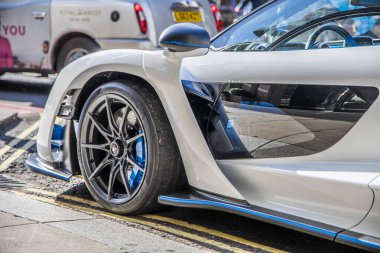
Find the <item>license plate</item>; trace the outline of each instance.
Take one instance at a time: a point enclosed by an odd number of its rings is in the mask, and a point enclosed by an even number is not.
[[[173,11],[173,18],[174,22],[188,22],[197,23],[202,22],[202,17],[200,12],[198,11]]]

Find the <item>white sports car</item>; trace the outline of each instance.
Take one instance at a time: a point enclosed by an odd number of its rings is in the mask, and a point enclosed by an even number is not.
[[[378,98],[380,85],[380,0],[277,0],[260,7],[211,40],[203,28],[188,23],[176,24],[166,29],[160,37],[160,43],[166,50],[152,52],[139,50],[116,50],[104,51],[82,57],[62,70],[49,97],[38,135],[38,155],[29,159],[27,165],[34,171],[67,180],[73,175],[82,174],[88,188],[95,199],[108,210],[119,213],[135,214],[152,210],[164,205],[221,210],[276,224],[338,242],[373,251],[380,251],[380,102]]]

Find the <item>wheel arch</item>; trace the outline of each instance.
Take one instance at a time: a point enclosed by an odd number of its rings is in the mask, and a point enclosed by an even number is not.
[[[148,81],[141,77],[137,75],[130,74],[125,72],[111,71],[104,71],[106,72],[101,72],[94,75],[84,84],[82,88],[77,90],[77,94],[75,94],[75,102],[74,100],[75,111],[73,115],[73,120],[79,120],[80,116],[89,95],[100,86],[107,83],[115,81],[122,83],[127,83],[125,82],[132,81],[137,82],[147,88],[151,92],[155,95],[162,107],[164,108],[161,100],[154,87]],[[71,164],[73,175],[77,175],[81,174],[78,162],[78,158],[76,152],[72,152],[70,157],[71,161],[68,162]],[[70,142],[76,146],[77,139],[74,133],[68,133],[70,137]],[[70,131],[75,131],[73,127]]]
[[[117,81],[123,83],[130,81],[136,81],[147,88],[154,93],[159,100],[163,107],[161,100],[156,91],[154,87],[146,80],[142,77],[124,72],[112,71],[102,72],[98,73],[93,76],[87,81],[79,92],[76,99],[75,104],[75,111],[73,119],[79,120],[80,114],[88,97],[95,89],[104,84],[110,82]]]
[[[52,67],[55,72],[57,71],[57,61],[58,55],[64,44],[71,39],[80,37],[87,38],[91,40],[97,45],[100,47],[100,46],[95,39],[91,36],[83,32],[79,32],[75,31],[76,32],[69,32],[62,35],[58,38],[55,41],[52,48],[51,53],[51,59]]]

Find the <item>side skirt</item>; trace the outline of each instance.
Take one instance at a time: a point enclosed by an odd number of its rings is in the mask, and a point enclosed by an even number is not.
[[[350,231],[344,231],[337,236],[336,241],[337,242],[351,246],[356,247],[374,252],[380,252],[380,238],[370,236]]]
[[[244,216],[250,218],[292,229],[298,231],[355,247],[375,252],[380,252],[380,238],[376,238],[348,231],[345,231],[345,229],[318,222],[311,220],[279,212],[264,208],[243,203],[241,201],[236,202],[218,197],[198,191],[193,190],[189,193],[178,193],[158,196],[158,202],[162,204],[180,207],[207,209],[222,211]]]
[[[162,204],[182,207],[197,208],[209,209],[227,212],[240,215],[262,221],[281,226],[309,234],[321,237],[333,241],[339,232],[344,229],[320,223],[310,220],[271,210],[257,206],[253,206],[248,204],[243,204],[226,200],[196,191],[194,190],[190,193],[172,194],[164,196],[159,196],[158,202]]]

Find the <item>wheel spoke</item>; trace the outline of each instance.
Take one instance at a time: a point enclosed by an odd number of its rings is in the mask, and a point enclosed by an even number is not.
[[[108,142],[104,144],[89,144],[85,143],[81,144],[81,146],[87,148],[100,150],[104,151],[109,152],[109,149],[107,148],[105,148],[111,144]]]
[[[123,182],[123,184],[126,190],[128,197],[130,197],[132,192],[132,191],[129,187],[128,181],[126,175],[126,166],[125,162],[126,161],[122,162],[121,167],[119,171]]]
[[[128,145],[136,141],[137,141],[137,139],[141,138],[139,137],[144,137],[144,133],[141,133],[129,139],[127,139],[127,145]]]
[[[128,138],[127,137],[127,134],[124,134],[123,129],[124,131],[126,120],[126,119],[128,112],[128,105],[126,105],[124,114],[123,115],[120,123],[119,130],[119,136],[120,136],[124,139]]]
[[[131,166],[132,164],[134,168],[135,167],[142,172],[144,172],[144,168],[143,168],[135,162],[131,158],[127,157],[127,162],[131,164]]]
[[[108,186],[108,191],[107,196],[108,200],[110,200],[112,196],[111,197],[113,187],[118,170],[119,166],[120,168],[120,163],[115,161],[113,161],[113,164],[110,172]]]
[[[103,136],[107,139],[110,137],[112,137],[112,133],[111,133],[102,126],[94,116],[90,113],[88,113],[88,114],[94,125]]]
[[[103,160],[95,169],[92,173],[89,178],[90,180],[98,176],[102,169],[108,165],[112,163],[113,163],[114,159],[113,158],[109,159],[110,155],[108,154]]]
[[[113,135],[113,136],[118,135],[118,128],[115,122],[111,107],[108,96],[105,96],[106,108],[107,113],[107,117],[111,131]]]

